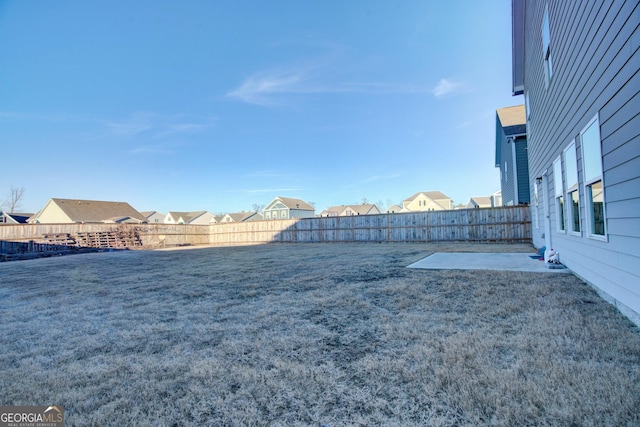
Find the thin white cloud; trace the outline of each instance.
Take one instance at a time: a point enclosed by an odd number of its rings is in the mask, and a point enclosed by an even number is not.
[[[280,188],[275,188],[255,189],[251,189],[245,190],[245,192],[251,194],[272,193],[277,194],[291,192],[296,191],[300,191],[304,190],[303,188],[299,187],[282,187]]]
[[[364,180],[363,183],[368,183],[380,181],[384,181],[394,179],[402,176],[402,174],[400,173],[393,173],[395,174],[391,174],[382,176],[378,175],[374,175]]]
[[[148,146],[143,147],[138,147],[127,151],[127,153],[136,155],[153,154],[172,155],[176,152],[173,150],[163,148]]]
[[[151,129],[155,126],[155,120],[156,118],[154,114],[147,112],[134,112],[128,118],[117,121],[115,120],[108,120],[103,123],[116,135],[127,137],[137,136],[141,133]]]
[[[237,98],[244,102],[255,105],[270,106],[280,105],[279,101],[275,99],[276,95],[300,93],[306,93],[310,91],[310,81],[304,70],[300,69],[292,69],[288,70],[278,70],[267,72],[261,72],[249,77],[236,89],[228,93],[228,96]]]
[[[335,75],[340,69],[335,58],[331,56],[306,63],[293,65],[281,68],[258,72],[248,77],[235,89],[227,93],[228,97],[235,98],[246,103],[262,106],[279,106],[286,105],[288,101],[284,96],[291,95],[341,93],[394,94],[405,94],[428,93],[432,90],[426,86],[380,82],[340,81]]]
[[[104,120],[103,123],[114,135],[125,137],[137,137],[144,133],[149,137],[153,139],[162,139],[172,135],[179,134],[199,132],[203,131],[215,125],[217,119],[214,117],[196,118],[198,117],[186,117],[180,114],[171,116],[162,115],[151,112],[141,111],[131,113],[129,117],[118,120]]]
[[[456,95],[463,93],[469,92],[469,89],[465,83],[451,78],[442,78],[438,83],[432,91],[433,95],[438,98],[446,97]]]
[[[274,169],[266,169],[268,170],[264,170],[254,171],[248,174],[249,177],[256,177],[265,178],[274,177],[279,178],[290,175]]]

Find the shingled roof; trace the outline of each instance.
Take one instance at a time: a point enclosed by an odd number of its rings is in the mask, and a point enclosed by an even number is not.
[[[29,222],[38,222],[43,223],[52,222],[50,218],[56,217],[54,222],[71,223],[92,223],[145,222],[146,218],[126,202],[118,202],[87,200],[71,199],[52,198],[43,209],[31,218]]]
[[[278,196],[277,199],[279,199],[284,205],[290,209],[306,210],[315,211],[314,207],[300,199],[293,198],[289,198]]]

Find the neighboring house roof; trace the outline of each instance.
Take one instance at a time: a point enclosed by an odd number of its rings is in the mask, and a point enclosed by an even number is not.
[[[22,224],[26,223],[30,217],[34,215],[33,213],[14,213],[0,212],[0,224]]]
[[[387,208],[387,212],[392,213],[397,213],[402,212],[403,208],[402,206],[396,205],[392,205]]]
[[[181,220],[186,224],[190,223],[198,219],[200,216],[205,215],[208,211],[204,211],[182,212],[171,211],[167,214],[176,224]]]
[[[210,221],[210,223],[220,223],[224,217],[226,215],[222,214],[217,214],[219,215],[213,215],[213,216]]]
[[[79,223],[102,223],[125,222],[132,222],[141,223],[146,221],[145,217],[126,202],[118,202],[72,199],[51,198],[40,212],[30,218],[29,222],[38,222],[47,221],[48,212],[55,210],[55,215],[64,222]]]
[[[253,218],[257,215],[261,215],[259,219],[262,219],[262,215],[255,212],[238,212],[236,213],[228,213],[223,216],[219,222],[225,223],[228,222],[242,222],[252,220],[257,220],[257,218]]]
[[[315,211],[314,207],[300,199],[277,196],[264,210],[268,210],[270,206],[274,204],[274,202],[279,201],[288,208],[291,209],[304,210]]]
[[[431,200],[434,204],[440,206],[443,210],[452,209],[452,200],[447,196],[443,193],[439,191],[428,191],[424,192],[419,192],[404,200],[403,201],[403,207],[402,212],[410,212],[409,205],[416,199],[420,196],[423,195]],[[440,203],[446,200],[446,204]]]
[[[508,107],[507,107],[496,110],[497,120],[505,135],[506,136],[521,135],[526,134],[526,108],[524,104]]]
[[[415,200],[419,195],[423,194],[428,197],[435,201],[440,200],[447,199],[451,199],[443,193],[439,191],[427,191],[425,192],[418,192],[413,195],[403,201],[408,202]]]
[[[510,153],[513,148],[507,149],[505,145],[519,141],[526,141],[526,106],[524,104],[503,108],[496,110],[496,125],[495,148],[495,167],[499,167],[503,173],[503,162],[508,159],[503,158],[504,154]],[[513,154],[507,154],[511,157]]]
[[[503,127],[508,127],[518,125],[526,124],[526,116],[525,105],[525,104],[507,107],[496,110],[498,116]]]
[[[140,213],[147,219],[147,222],[152,223],[164,222],[165,214],[155,211],[145,211]]]
[[[477,208],[475,207],[481,208],[492,207],[492,198],[488,196],[481,196],[477,197],[472,197],[467,205],[468,208]]]
[[[321,216],[343,216],[348,214],[344,213],[348,210],[352,212],[348,215],[365,215],[373,213],[379,215],[380,211],[375,204],[357,204],[355,205],[350,205],[332,206],[323,212]]]

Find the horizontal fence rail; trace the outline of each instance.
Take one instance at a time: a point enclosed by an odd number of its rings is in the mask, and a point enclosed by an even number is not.
[[[285,243],[356,242],[483,242],[524,243],[531,242],[531,228],[530,209],[525,206],[492,208],[350,216],[257,221],[208,225],[158,224],[27,224],[0,226],[0,254],[47,251],[61,248],[106,247],[150,249],[191,245],[211,245],[222,246],[245,245],[279,242]]]

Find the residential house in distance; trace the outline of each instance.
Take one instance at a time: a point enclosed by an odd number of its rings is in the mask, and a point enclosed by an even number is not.
[[[324,217],[343,216],[364,215],[368,215],[381,214],[381,212],[375,204],[364,203],[357,205],[351,205],[331,206],[326,210],[322,212],[320,216]]]
[[[207,225],[211,223],[214,218],[214,215],[207,211],[181,212],[170,211],[164,218],[164,224],[179,224],[202,225]]]
[[[492,202],[492,198],[488,196],[479,196],[475,197],[472,197],[468,203],[467,202],[466,208],[489,208],[494,207]]]
[[[236,213],[228,213],[222,216],[223,217],[216,221],[219,223],[243,222],[250,221],[258,221],[263,219],[262,214],[255,212],[238,212]]]
[[[30,213],[14,213],[0,212],[0,225],[6,225],[27,224],[28,220],[34,214]]]
[[[459,207],[460,209],[481,208],[488,208],[502,206],[501,191],[499,190],[490,196],[481,196],[471,197],[469,201],[466,206],[463,205]]]
[[[41,210],[29,219],[29,223],[55,224],[68,223],[142,223],[146,222],[146,218],[139,212],[125,202],[100,201],[71,199],[51,198]]]
[[[495,149],[496,167],[500,168],[500,176],[502,196],[504,205],[508,206],[526,204],[530,203],[529,178],[527,147],[526,110],[524,104],[496,110],[496,134]]]
[[[439,191],[427,191],[425,192],[419,192],[402,201],[402,212],[417,212],[424,211],[447,210],[453,210],[453,200],[441,192]]]
[[[580,5],[557,0],[537,1],[512,0],[513,50],[512,59],[513,95],[524,95],[526,110],[533,244],[558,250],[560,261],[595,288],[604,297],[640,326],[640,85],[640,15],[637,1],[598,2]]]
[[[402,206],[396,205],[392,205],[387,208],[387,212],[385,213],[398,213],[402,212]]]
[[[210,224],[216,224],[221,222],[225,215],[226,214],[214,214],[210,221]]]
[[[263,209],[263,216],[265,220],[276,219],[308,218],[311,218],[315,216],[315,208],[306,202],[300,199],[277,196]]]
[[[140,213],[147,219],[147,223],[151,224],[158,223],[164,223],[165,215],[156,211],[146,211]]]

